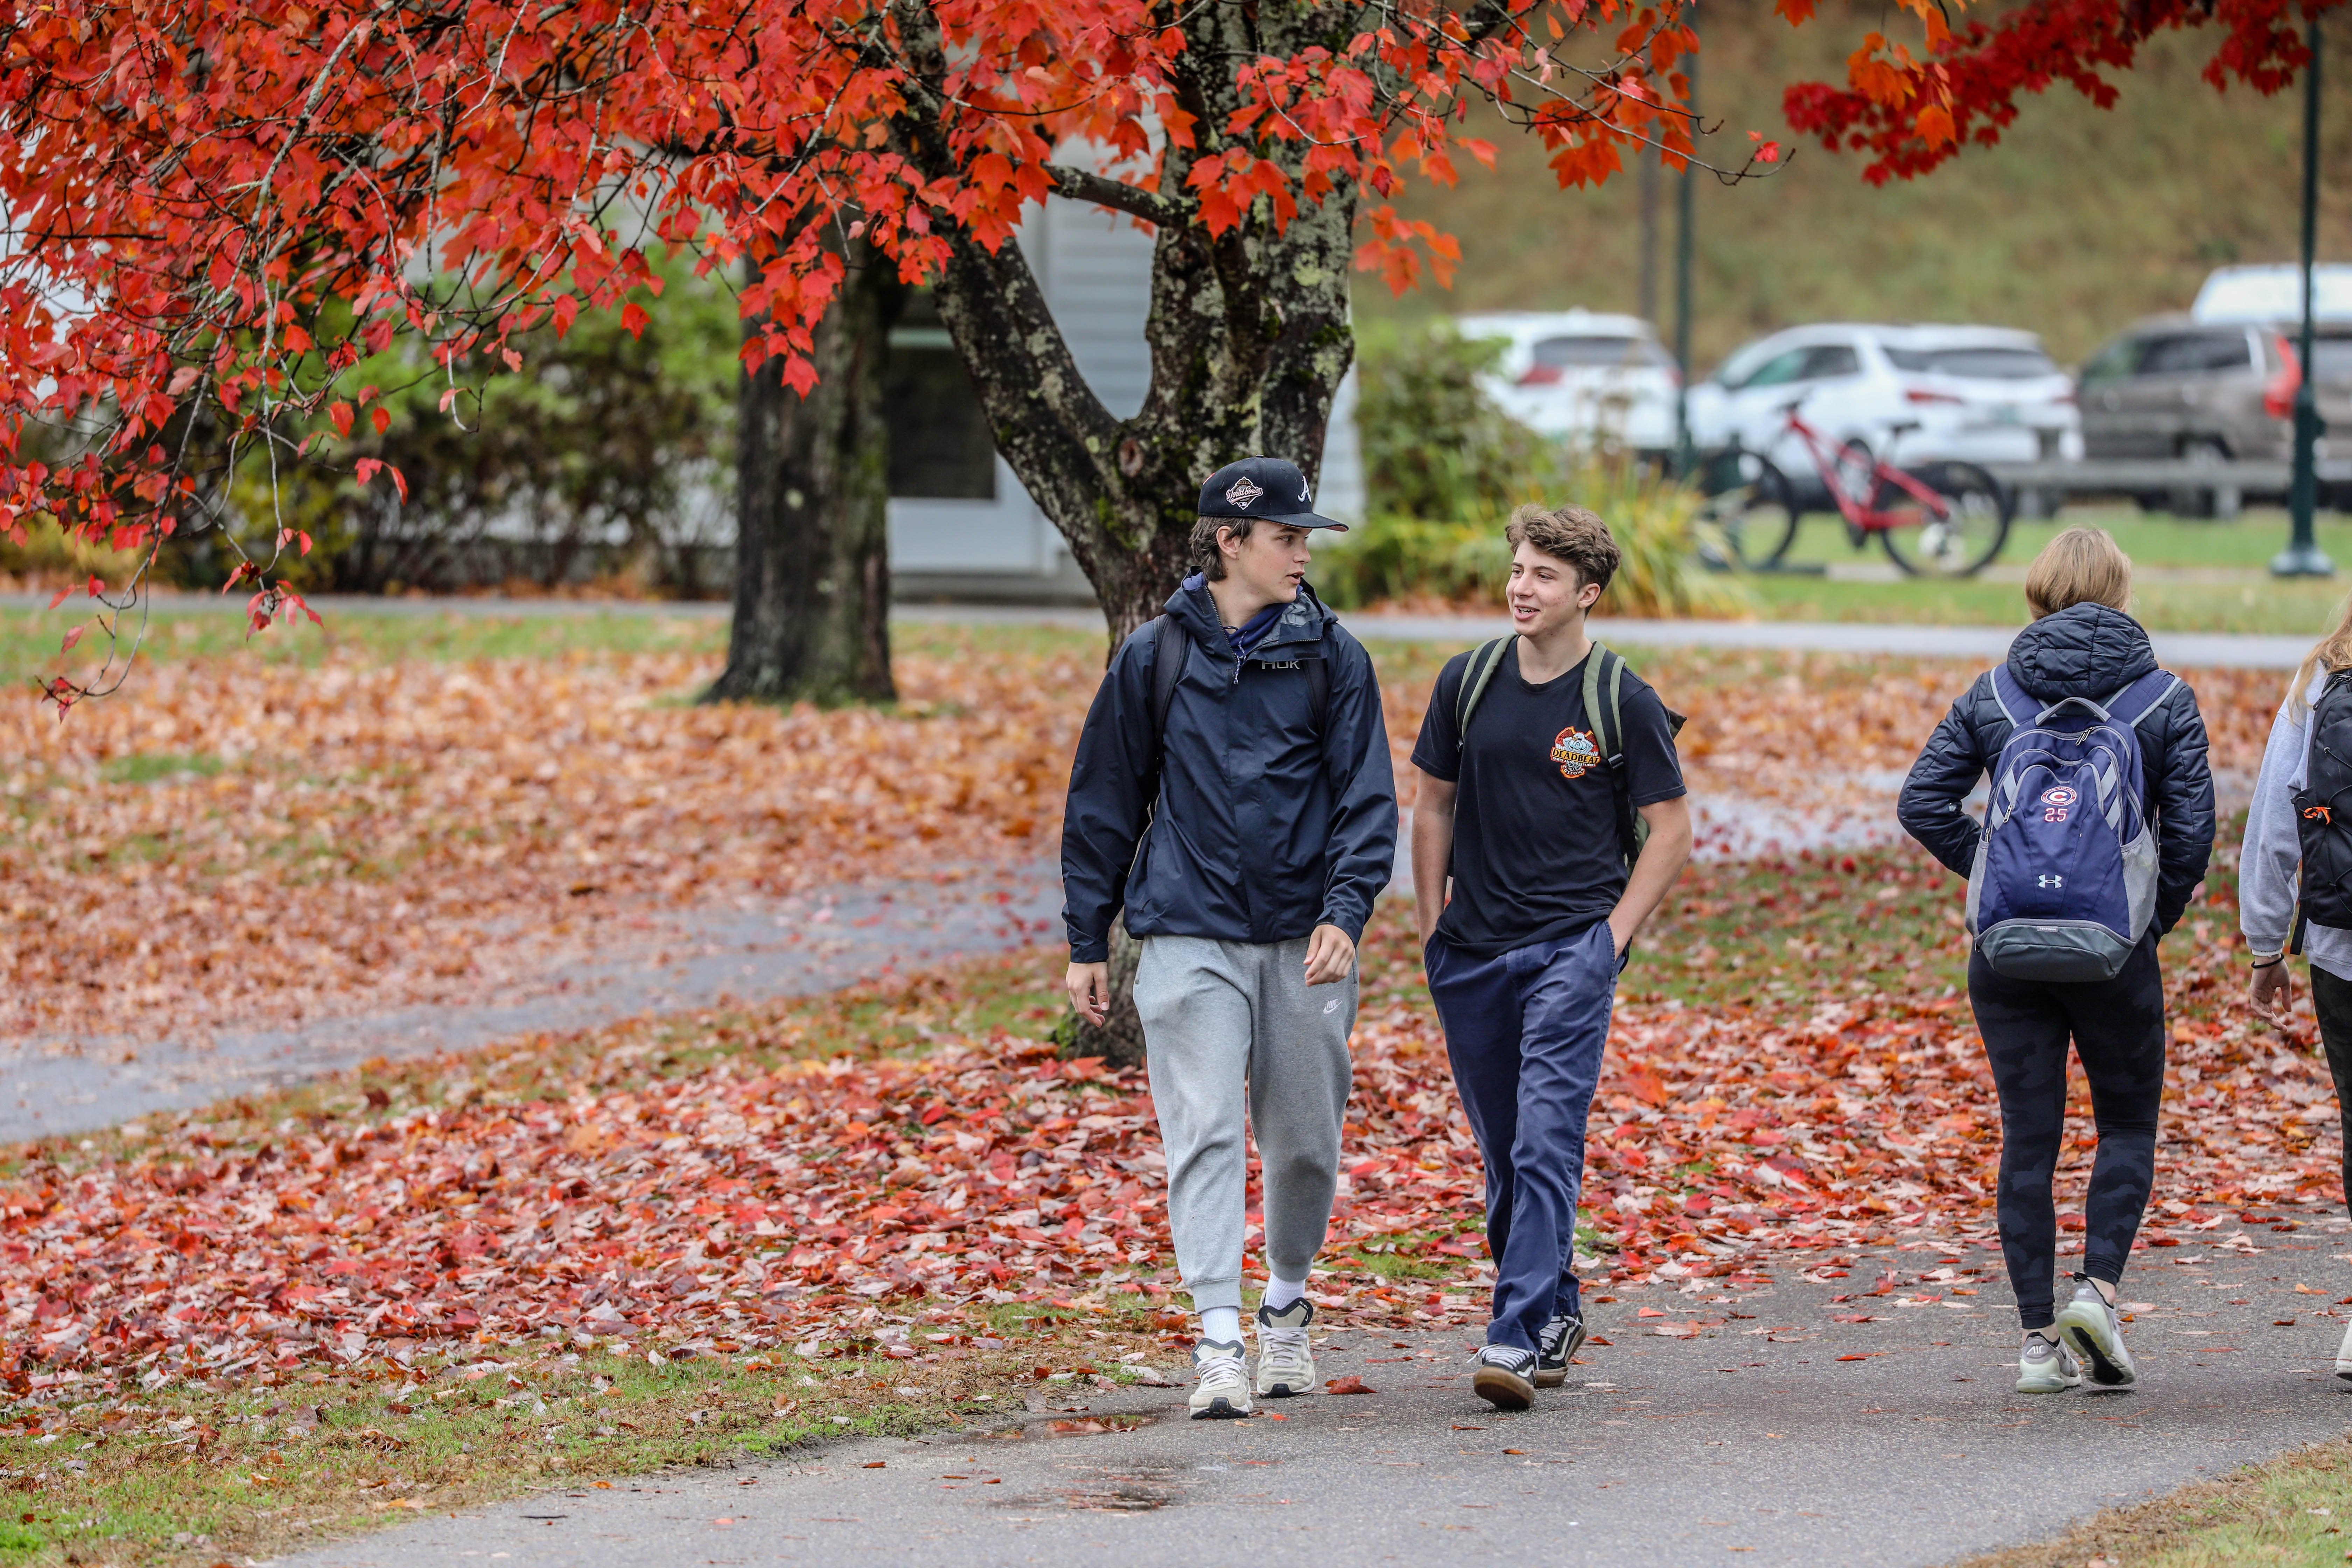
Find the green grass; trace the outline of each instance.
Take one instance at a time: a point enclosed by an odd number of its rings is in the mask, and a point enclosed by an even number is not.
[[[1986,572],[2014,579],[2040,549],[2065,527],[2099,526],[2112,534],[2140,573],[2219,568],[2266,578],[2267,563],[2285,545],[2290,526],[2285,511],[2276,508],[2251,509],[2231,521],[2189,521],[2119,506],[2072,506],[2055,520],[2018,520],[2000,557]],[[1858,551],[1851,545],[1841,521],[1832,515],[1808,518],[1789,554],[1791,562],[1890,563],[1874,539]],[[2324,511],[2315,521],[2320,546],[2352,569],[2352,519]]]
[[[2155,1500],[2103,1513],[2057,1540],[1970,1559],[1960,1568],[2075,1568],[2102,1562],[2118,1568],[2338,1568],[2352,1553],[2352,1442],[2337,1441],[2313,1445],[2212,1481],[2196,1484]]]
[[[522,657],[558,658],[582,653],[669,651],[722,653],[727,643],[727,617],[698,613],[548,615],[412,614],[337,606],[322,614],[323,626],[278,625],[249,638],[239,617],[213,607],[178,609],[166,601],[154,614],[136,648],[141,660],[180,661],[231,655],[315,666],[332,650],[373,661],[408,659],[451,661]],[[60,671],[93,672],[106,651],[104,630],[92,625],[72,654],[59,658],[59,644],[68,630],[89,621],[89,601],[68,600],[56,609],[0,610],[0,679],[16,686]],[[121,647],[128,652],[138,631],[134,618],[124,619]]]
[[[147,784],[169,779],[214,776],[226,766],[220,757],[210,755],[176,755],[159,753],[143,753],[115,759],[99,770],[104,782],[119,784]]]
[[[1970,625],[2018,627],[2028,619],[2020,588],[2015,584],[1983,580],[1955,582],[1906,580],[1893,583],[1830,581],[1813,577],[1763,575],[1748,580],[1759,617],[1767,620],[1852,622],[1904,626]],[[2143,583],[2135,593],[2134,613],[2154,631],[2292,635],[2315,639],[2332,626],[2345,598],[2346,584],[2339,582],[2180,584]]]
[[[2267,564],[2287,539],[2286,514],[2275,509],[2255,510],[2229,523],[2185,521],[2127,508],[2070,508],[2060,519],[2017,522],[2001,557],[1977,578],[1958,581],[1875,578],[1892,568],[1875,540],[1855,550],[1835,517],[1808,518],[1789,554],[1791,563],[1857,566],[1874,580],[1832,579],[1808,574],[1761,574],[1742,578],[1763,619],[1863,622],[1878,624],[2021,626],[2029,618],[2021,590],[2023,573],[2035,553],[2063,528],[2084,524],[2106,528],[2135,563],[2135,614],[2152,629],[2164,631],[2268,633],[2317,637],[2333,626],[2345,600],[2347,579],[2280,581],[2268,576]],[[2352,571],[2352,521],[2329,513],[2319,520],[2316,531],[2321,546]]]

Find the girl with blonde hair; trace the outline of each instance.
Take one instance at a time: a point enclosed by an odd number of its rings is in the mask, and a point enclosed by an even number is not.
[[[2153,900],[2137,910],[2145,931],[2116,934],[2095,979],[2066,964],[2021,963],[2002,946],[1998,925],[1979,932],[1969,967],[1969,994],[2000,1100],[2002,1138],[1997,1205],[1999,1232],[2022,1330],[2018,1392],[2055,1394],[2090,1380],[2111,1387],[2134,1383],[2137,1373],[2123,1340],[2115,1295],[2150,1193],[2167,1047],[2158,940],[2179,921],[2207,868],[2215,814],[2204,726],[2191,689],[2159,670],[2147,632],[2129,615],[2131,563],[2105,531],[2076,527],[2059,533],[2029,567],[2024,592],[2036,619],[2012,641],[2003,668],[1981,675],[1939,724],[1906,782],[1897,810],[1904,828],[1962,877],[1976,871],[1986,831],[1962,805],[1990,767],[2008,788],[2021,775],[2002,763],[2012,732],[2051,733],[2086,708],[2136,737],[2144,795],[2138,812],[2156,835]],[[2056,1221],[2053,1181],[2063,1142],[2069,1047],[2089,1081],[2098,1145],[2084,1204],[2084,1250],[2072,1300],[2055,1305]],[[2042,773],[2014,798],[1999,831],[2013,853],[2021,820],[2057,824],[2055,844],[2096,830],[2079,792]],[[2064,917],[2063,892],[2036,915],[2049,931],[2086,930],[2090,922]],[[2039,888],[2063,888],[2064,876],[2037,877]]]
[[[2252,968],[2251,999],[2260,1010],[2283,1022],[2291,1002],[2290,950],[2307,961],[2314,1007],[2346,1131],[2345,1184],[2352,1199],[2352,599],[2347,601],[2333,631],[2315,645],[2290,681],[2268,737],[2249,814],[2240,862],[2241,928]],[[2335,1361],[2337,1377],[2352,1382],[2352,1330],[2347,1330]]]

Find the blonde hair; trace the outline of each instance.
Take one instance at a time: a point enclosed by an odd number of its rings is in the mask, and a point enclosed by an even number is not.
[[[2347,597],[2333,631],[2316,643],[2294,673],[2288,696],[2288,706],[2291,716],[2299,721],[2307,713],[2309,685],[2323,668],[2330,674],[2352,667],[2352,597]]]
[[[2131,596],[2132,571],[2130,560],[2105,530],[2078,525],[2061,531],[2032,559],[2024,580],[2024,595],[2036,620],[2080,604],[2094,602],[2122,612],[2127,610]]]

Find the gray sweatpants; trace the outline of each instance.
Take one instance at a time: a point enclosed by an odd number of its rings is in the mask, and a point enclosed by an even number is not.
[[[1246,1173],[1244,1110],[1261,1153],[1267,1264],[1276,1277],[1303,1280],[1326,1235],[1336,1186],[1344,1110],[1352,1080],[1348,1045],[1358,1002],[1358,975],[1310,990],[1303,980],[1307,938],[1266,944],[1157,936],[1145,939],[1133,991],[1146,1038],[1150,1082],[1160,1126],[1168,1171],[1170,1223],[1182,1280],[1198,1310],[1241,1304]]]

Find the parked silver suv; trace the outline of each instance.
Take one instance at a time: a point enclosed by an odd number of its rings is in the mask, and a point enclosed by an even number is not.
[[[2296,386],[2295,355],[2282,328],[2259,324],[2201,322],[2182,315],[2145,320],[2101,349],[2082,369],[2076,390],[2088,459],[2287,460],[2292,455],[2291,402]],[[2315,384],[2322,418],[2335,429],[2352,431],[2352,334],[2343,323],[2330,323],[2315,342]],[[2195,516],[2235,510],[2233,492],[2178,489],[2139,500]]]

